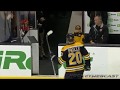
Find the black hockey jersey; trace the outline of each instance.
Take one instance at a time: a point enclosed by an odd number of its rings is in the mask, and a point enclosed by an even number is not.
[[[66,62],[66,72],[73,72],[77,71],[84,70],[84,69],[85,61],[87,60],[91,61],[90,60],[90,56],[88,52],[84,47],[84,45],[79,42],[75,42],[74,44],[67,45],[62,48],[61,53],[61,58],[60,56],[58,60],[60,64],[64,64],[62,63]],[[84,59],[82,58],[84,57]],[[82,60],[86,60],[84,61]]]

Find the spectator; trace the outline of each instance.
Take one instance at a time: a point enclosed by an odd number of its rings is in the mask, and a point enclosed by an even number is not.
[[[109,14],[105,11],[87,11],[87,14],[90,18],[90,27],[94,25],[95,24],[94,21],[94,17],[97,16],[101,16],[102,18],[103,24],[106,25],[107,25],[108,15]]]
[[[40,59],[48,58],[47,57],[45,53],[44,46],[44,44],[43,46],[44,42],[44,40],[45,36],[44,38],[45,33],[44,35],[45,31],[45,27],[46,19],[44,14],[43,11],[36,11],[37,23],[37,27],[39,31],[38,30],[39,34],[39,38],[40,52]]]
[[[107,26],[103,24],[101,16],[95,16],[94,21],[95,25],[92,26],[89,33],[89,39],[91,44],[100,43],[108,43],[108,27]]]

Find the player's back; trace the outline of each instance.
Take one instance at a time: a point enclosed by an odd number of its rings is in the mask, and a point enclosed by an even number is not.
[[[82,53],[81,53],[83,48],[83,44],[79,43],[81,42],[76,42],[73,44],[67,45],[62,48],[63,53],[64,55],[64,59],[66,62],[66,72],[73,72],[77,71],[84,70],[84,65],[83,60]]]

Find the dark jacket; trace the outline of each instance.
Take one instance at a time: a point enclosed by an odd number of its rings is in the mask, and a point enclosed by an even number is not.
[[[45,17],[44,13],[42,12],[44,11],[36,11],[36,17],[38,21],[38,23],[41,23],[40,19],[41,17]]]
[[[44,32],[42,31],[45,30],[46,25],[45,27],[46,23],[46,17],[44,11],[36,11],[36,16],[38,23],[36,24],[40,24],[39,23],[43,25],[41,26],[37,25],[37,27],[39,31],[39,33],[40,33]],[[45,18],[45,21],[41,21],[40,18],[43,17]]]
[[[102,43],[100,44],[104,43],[108,43],[108,34],[109,36],[108,31],[108,27],[105,25],[103,24],[99,27],[95,25],[91,27],[89,34],[89,41],[91,41],[91,40],[96,43]]]
[[[103,24],[107,25],[108,15],[107,11],[87,11],[87,14],[90,18],[90,28],[93,24],[94,26],[94,17],[97,16],[101,16],[102,18]]]

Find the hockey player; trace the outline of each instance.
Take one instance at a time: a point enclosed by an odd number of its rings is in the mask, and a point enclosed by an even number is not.
[[[88,71],[91,69],[90,65],[91,67],[90,60],[90,56],[86,49],[85,50],[84,45],[79,42],[74,42],[74,34],[70,33],[66,35],[66,37],[68,41],[67,45],[64,46],[61,51],[61,57],[59,57],[58,62],[59,60],[59,64],[64,64],[62,63],[66,62],[66,72],[64,78],[65,79],[82,79],[84,71],[84,70],[88,70]],[[83,56],[84,58],[85,61],[83,61]]]
[[[83,44],[84,44],[84,39],[85,39],[81,29],[81,26],[80,25],[76,25],[75,27],[74,36],[74,40],[75,42],[79,42]]]

